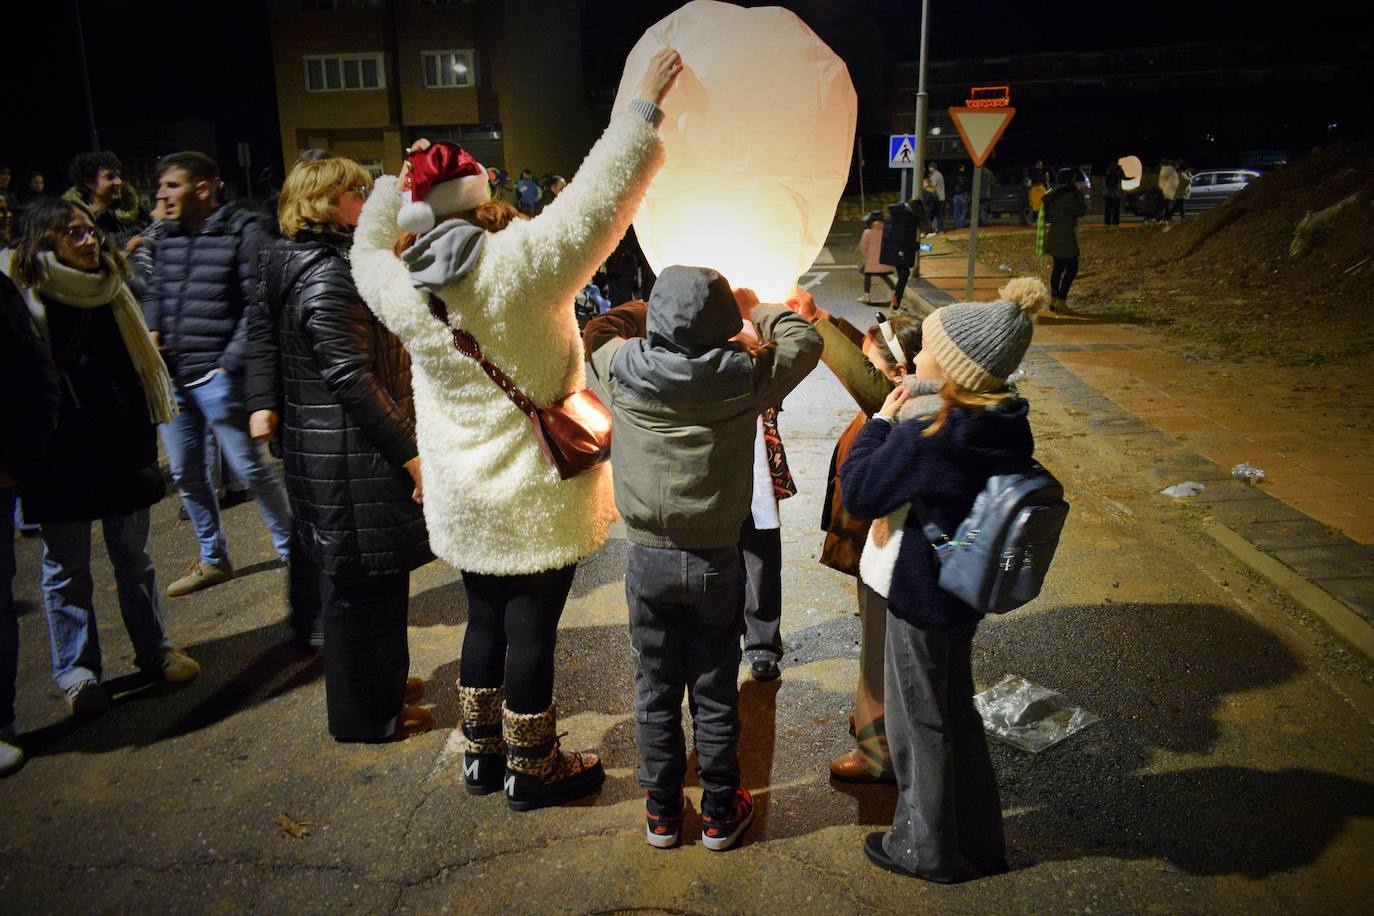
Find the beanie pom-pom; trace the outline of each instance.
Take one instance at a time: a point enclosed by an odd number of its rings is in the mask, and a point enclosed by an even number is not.
[[[1033,317],[1050,303],[1050,292],[1039,277],[1027,276],[1012,279],[998,291],[1003,299],[1016,303],[1024,313]]]
[[[418,234],[422,234],[433,228],[436,222],[434,209],[428,204],[423,202],[410,202],[403,205],[397,215],[397,222],[402,230]]]

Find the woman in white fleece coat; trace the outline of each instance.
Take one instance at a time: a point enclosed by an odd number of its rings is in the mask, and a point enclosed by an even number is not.
[[[430,313],[429,293],[443,301],[450,325],[472,334],[489,360],[504,371],[536,404],[548,404],[585,386],[584,357],[572,301],[624,234],[662,157],[658,104],[682,67],[676,51],[664,50],[651,61],[632,106],[616,114],[565,191],[533,221],[516,220],[497,233],[474,227],[472,208],[422,233],[400,259],[393,251],[402,203],[393,178],[379,179],[359,222],[351,255],[355,280],[366,302],[411,354],[426,520],[434,553],[463,571],[469,613],[460,667],[460,702],[467,787],[476,795],[504,788],[510,807],[523,811],[595,792],[604,777],[594,755],[563,754],[558,745],[552,701],[555,633],[578,561],[599,549],[615,516],[609,463],[564,481],[541,454],[529,421],[473,360],[457,352],[449,329]]]

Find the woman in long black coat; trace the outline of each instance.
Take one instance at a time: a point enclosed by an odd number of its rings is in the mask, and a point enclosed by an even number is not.
[[[354,287],[348,259],[353,230],[372,181],[352,159],[333,158],[296,164],[285,182],[278,209],[284,240],[262,253],[258,301],[250,324],[249,403],[255,435],[268,435],[281,417],[284,466],[295,526],[291,576],[293,622],[300,634],[308,633],[316,615],[322,614],[329,731],[340,741],[383,741],[426,731],[433,723],[428,710],[407,704],[423,687],[408,676],[407,619],[410,571],[432,559],[421,508],[422,484],[415,432],[409,358],[399,341],[371,313]]]
[[[891,306],[895,310],[900,309],[909,275],[916,262],[920,234],[931,230],[923,203],[916,197],[908,201],[895,203],[889,206],[889,215],[884,228],[879,258],[883,264],[891,265],[896,269],[897,281]]]

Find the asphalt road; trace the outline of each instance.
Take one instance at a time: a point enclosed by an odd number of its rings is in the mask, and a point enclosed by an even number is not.
[[[614,538],[579,570],[560,635],[557,692],[567,748],[597,748],[609,769],[601,795],[571,807],[513,815],[498,797],[468,797],[448,743],[456,718],[453,684],[466,612],[458,573],[437,562],[413,576],[411,671],[426,678],[439,730],[394,746],[338,745],[326,736],[321,662],[283,647],[285,578],[251,503],[226,512],[237,580],[164,605],[173,638],[204,666],[198,681],[177,688],[139,682],[119,619],[107,563],[94,566],[112,711],[97,722],[73,726],[50,676],[46,627],[37,600],[38,543],[19,543],[22,650],[18,724],[31,761],[0,788],[0,899],[6,912],[181,910],[207,912],[457,911],[462,912],[870,912],[1342,912],[1362,909],[1374,890],[1374,676],[1198,531],[1196,517],[1156,495],[1148,474],[1154,456],[1124,447],[1053,386],[1036,382],[1054,367],[1035,357],[1023,391],[1032,402],[1039,457],[1065,481],[1073,511],[1046,593],[1032,605],[984,624],[975,642],[975,674],[983,687],[1012,672],[1059,690],[1103,721],[1039,756],[995,744],[1013,872],[952,888],[898,878],[870,867],[860,849],[863,836],[890,821],[894,789],[832,785],[825,764],[844,750],[859,648],[852,580],[819,566],[819,512],[831,447],[855,408],[823,366],[788,399],[780,424],[801,493],[783,504],[786,657],[780,682],[742,684],[743,773],[759,804],[756,822],[740,849],[712,854],[691,836],[675,851],[645,845],[632,730],[631,668],[623,592],[624,541]],[[837,233],[806,282],[823,306],[866,327],[874,310],[858,305],[852,229]],[[154,508],[153,551],[163,585],[193,562],[195,539],[170,498]]]

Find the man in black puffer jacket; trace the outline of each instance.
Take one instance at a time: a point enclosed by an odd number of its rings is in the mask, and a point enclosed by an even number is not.
[[[372,741],[396,737],[424,721],[418,712],[402,707],[408,667],[407,632],[409,572],[432,559],[420,500],[422,495],[409,354],[370,311],[354,286],[348,259],[352,228],[369,180],[357,163],[341,160],[298,164],[283,188],[280,207],[282,229],[291,239],[268,246],[260,255],[258,289],[249,327],[248,403],[253,431],[260,437],[276,435],[278,418],[296,538],[291,560],[291,614],[298,641],[306,641],[322,612],[329,730],[340,741]],[[341,198],[325,223],[304,221],[320,217],[319,196]]]
[[[166,211],[163,236],[156,241],[155,264],[142,303],[148,327],[164,356],[175,383],[180,415],[162,430],[175,479],[200,543],[199,562],[166,590],[169,596],[183,595],[233,578],[233,570],[206,459],[206,430],[211,429],[235,477],[249,488],[269,529],[278,555],[290,558],[291,524],[285,491],[277,472],[267,463],[250,434],[242,389],[247,353],[247,324],[258,252],[270,237],[254,213],[214,203],[219,180],[216,163],[198,152],[170,154],[159,163],[159,199]]]

